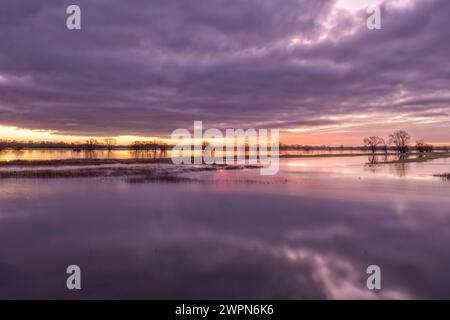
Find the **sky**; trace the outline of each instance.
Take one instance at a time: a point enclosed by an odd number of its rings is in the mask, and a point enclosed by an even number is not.
[[[148,137],[168,138],[176,128],[192,128],[194,120],[202,120],[205,128],[280,128],[282,142],[319,145],[360,145],[364,136],[379,135],[385,137],[394,130],[407,130],[414,139],[450,145],[450,27],[450,1],[446,0],[199,0],[78,0],[12,1],[0,0],[0,139],[81,141],[88,137],[117,137],[120,143]],[[71,31],[66,28],[66,9],[72,3],[81,7],[82,30]],[[372,4],[381,5],[382,30],[368,30],[366,7]]]

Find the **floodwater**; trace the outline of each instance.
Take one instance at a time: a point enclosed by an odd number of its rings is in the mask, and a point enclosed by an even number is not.
[[[71,149],[34,149],[14,150],[9,149],[0,151],[0,161],[25,160],[49,160],[72,159],[125,159],[170,157],[171,153],[169,150],[165,152],[148,150],[138,150],[138,151],[126,149],[106,150],[102,150],[86,151],[88,150],[75,151]],[[315,155],[319,154],[360,153],[363,151],[357,150],[352,151],[330,150],[313,150],[309,151],[295,150],[293,151],[281,151],[280,154],[298,154]]]
[[[49,179],[0,179],[0,298],[28,298],[101,299],[105,298],[256,299],[357,299],[450,298],[450,182],[432,176],[450,171],[450,159],[399,165],[368,165],[368,157],[281,159],[280,172],[274,177],[260,176],[259,170],[227,171],[195,173],[200,182],[131,184],[119,178]],[[66,268],[70,265],[80,265],[82,272],[82,291],[66,289]],[[381,269],[381,290],[370,291],[366,286],[368,265],[378,265]]]
[[[167,153],[163,153],[159,151],[154,152],[152,151],[138,151],[121,149],[108,151],[109,150],[99,150],[89,151],[85,150],[79,151],[74,151],[70,149],[35,149],[13,150],[9,149],[7,150],[0,151],[0,161],[25,160],[50,160],[73,159],[122,159],[145,158],[155,158],[167,156]]]

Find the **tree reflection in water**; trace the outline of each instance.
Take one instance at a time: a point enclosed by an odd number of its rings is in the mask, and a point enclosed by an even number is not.
[[[387,163],[393,161],[404,161],[410,156],[403,154],[391,156],[395,159],[389,159],[391,155],[385,154],[383,155],[371,155],[368,157],[368,161],[365,166],[370,172],[374,173],[381,172],[385,167],[387,165],[389,169],[389,173],[395,175],[399,177],[406,177],[409,170],[409,163],[399,162]]]
[[[139,159],[159,158],[163,158],[167,156],[167,151],[163,150],[164,151],[152,150],[133,150],[129,151],[129,153],[132,158]]]

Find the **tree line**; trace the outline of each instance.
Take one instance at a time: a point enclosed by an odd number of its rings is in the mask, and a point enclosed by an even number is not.
[[[81,142],[74,142],[70,143],[64,142],[38,141],[30,141],[0,140],[0,150],[10,149],[14,150],[31,149],[71,149],[75,151],[92,151],[97,149],[101,149],[111,151],[115,149],[131,149],[135,151],[158,151],[165,152],[172,146],[161,140],[155,139],[147,141],[135,141],[127,145],[118,145],[117,140],[113,138],[105,138],[101,141],[91,138]],[[324,150],[328,151],[361,150],[369,150],[373,153],[380,151],[388,152],[389,150],[396,151],[400,153],[406,153],[410,150],[415,150],[421,153],[432,152],[436,150],[448,151],[450,147],[437,147],[423,141],[417,141],[414,146],[411,143],[411,137],[406,131],[400,130],[392,133],[386,139],[378,136],[365,137],[363,140],[363,146],[331,146],[323,145],[317,146],[293,144],[286,144],[280,143],[279,149],[282,151],[296,150],[307,151]],[[204,141],[202,146],[203,150],[208,143]]]
[[[421,153],[429,152],[433,152],[435,148],[432,144],[425,143],[424,141],[417,141],[414,147],[411,144],[411,137],[406,131],[402,130],[398,130],[389,135],[388,140],[378,136],[372,136],[364,138],[363,142],[366,148],[370,150],[373,154],[374,153],[379,150],[387,152],[390,146],[391,146],[398,152],[403,154],[407,153],[412,149],[413,149]]]
[[[141,150],[148,151],[166,151],[169,147],[169,145],[163,141],[155,139],[148,141],[135,141],[128,145],[118,145],[117,140],[113,138],[106,138],[101,141],[90,137],[83,142],[74,142],[70,143],[64,142],[42,141],[27,141],[5,140],[0,140],[0,150],[10,149],[18,151],[25,149],[71,149],[75,151],[83,151],[81,150],[90,151],[101,149],[111,151],[115,149],[125,148],[129,149],[130,148],[137,151]]]

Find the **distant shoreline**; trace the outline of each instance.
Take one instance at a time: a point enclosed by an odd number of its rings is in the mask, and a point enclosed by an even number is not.
[[[153,152],[155,151],[164,153],[171,150],[172,145],[166,145],[164,150],[157,148],[148,148],[140,146],[137,148],[131,145],[118,145],[110,147],[102,145],[98,145],[92,148],[87,148],[83,145],[57,145],[59,144],[40,146],[37,144],[32,146],[22,145],[18,143],[19,147],[11,146],[2,146],[0,143],[0,151],[15,151],[38,150],[61,150],[77,152],[113,151],[149,151]],[[372,154],[365,146],[345,146],[341,147],[337,146],[305,146],[283,145],[279,145],[279,151],[291,151],[314,152],[322,151],[329,152],[343,152],[347,151],[354,152],[368,153]],[[434,152],[450,152],[450,146],[434,146],[435,150]],[[388,153],[396,153],[397,151],[395,147],[388,147]],[[381,155],[386,153],[380,149],[377,149]],[[416,151],[415,147],[411,147],[411,150]]]

